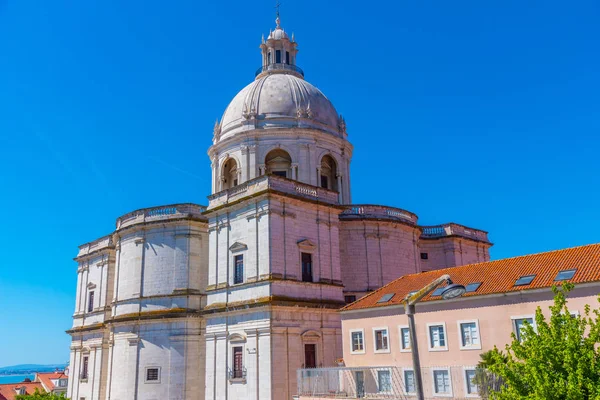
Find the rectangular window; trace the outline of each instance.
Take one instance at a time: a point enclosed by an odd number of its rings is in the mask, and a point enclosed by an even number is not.
[[[525,322],[529,322],[529,325],[533,325],[533,318],[518,318],[513,320],[514,322],[514,329],[517,339],[517,340],[522,341],[523,339],[523,331],[525,327]]]
[[[287,178],[287,171],[283,171],[279,170],[281,171],[272,171],[271,174],[282,177]]]
[[[348,304],[353,302],[356,301],[356,296],[354,295],[346,295],[345,298],[345,302]]]
[[[233,374],[232,378],[237,379],[244,378],[243,367],[243,346],[237,346],[232,348],[232,352],[233,362],[232,361],[233,369]]]
[[[389,370],[379,370],[381,371],[377,371],[378,379],[378,392],[391,392],[392,388],[391,381],[391,374]]]
[[[364,353],[364,342],[363,331],[361,330],[354,330],[356,331],[351,331],[351,343],[352,349],[351,349],[353,353]]]
[[[88,296],[88,306],[87,310],[88,312],[92,312],[94,308],[94,291],[89,291]]]
[[[146,382],[157,382],[160,380],[159,373],[159,368],[154,367],[152,368],[147,368],[146,371]]]
[[[434,389],[434,393],[439,394],[451,394],[451,390],[450,375],[448,370],[433,370]]]
[[[387,352],[389,351],[389,347],[388,332],[387,328],[381,328],[377,329],[378,328],[374,329],[375,348],[375,352]]]
[[[401,327],[400,330],[401,350],[405,350],[407,351],[411,349],[410,338],[410,331],[408,327]]]
[[[446,347],[445,333],[445,329],[444,325],[430,325],[429,327],[430,345],[430,349],[445,349]]]
[[[415,393],[416,391],[415,382],[414,371],[412,370],[404,370],[404,389],[406,394]]]
[[[244,282],[244,270],[243,255],[236,255],[234,258],[234,284],[240,284]]]
[[[307,282],[313,282],[312,267],[312,254],[308,253],[301,253],[302,271],[302,281]]]
[[[428,253],[426,253],[422,252],[421,254],[420,252],[420,256],[421,260],[428,260]]]
[[[328,177],[324,175],[321,175],[321,187],[327,189],[329,188],[328,181]]]
[[[290,54],[287,50],[286,53],[286,64],[288,64],[289,66],[290,62]]]
[[[459,322],[459,330],[460,334],[461,346],[462,347],[480,348],[480,341],[478,328],[478,324],[474,321],[470,322]]]
[[[468,369],[470,370],[465,370],[465,376],[466,390],[467,394],[473,395],[478,394],[478,389],[477,385],[475,381],[475,377],[476,371],[473,369]]]
[[[81,372],[80,377],[82,379],[88,379],[88,356],[84,356],[82,360]]]
[[[276,63],[281,63],[281,50],[276,50]]]
[[[305,344],[304,349],[305,347],[305,368],[316,368],[317,364],[316,359],[316,344]]]

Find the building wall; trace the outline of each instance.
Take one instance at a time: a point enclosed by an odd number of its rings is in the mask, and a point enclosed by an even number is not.
[[[340,254],[342,269],[342,277],[345,294],[354,294],[359,298],[363,295],[382,286],[403,275],[418,272],[419,265],[417,249],[415,243],[418,231],[417,227],[395,222],[367,220],[360,220],[356,221],[341,221],[340,228]]]
[[[237,311],[207,317],[206,336],[206,399],[288,400],[296,391],[296,371],[304,366],[304,343],[316,344],[318,366],[333,365],[334,361],[341,356],[341,336],[339,315],[337,311],[312,308],[282,307],[277,306],[245,311]],[[232,349],[236,346],[243,346],[243,363],[247,374],[244,380],[228,379],[228,373],[232,368]]]
[[[427,271],[476,263],[490,261],[489,250],[492,244],[456,237],[445,237],[447,238],[429,239],[420,239],[418,242],[418,249],[420,262],[422,271]],[[427,259],[421,258],[421,253],[427,253]]]
[[[514,293],[498,296],[479,296],[455,300],[426,302],[418,305],[415,319],[421,366],[429,371],[433,368],[443,366],[474,367],[480,360],[480,354],[496,346],[501,349],[511,341],[510,333],[514,331],[513,318],[533,317],[538,306],[549,316],[548,307],[553,304],[553,293],[548,289],[543,291]],[[391,306],[382,308],[342,312],[342,330],[344,361],[346,366],[376,367],[381,366],[396,366],[402,368],[412,368],[412,360],[410,351],[402,351],[400,347],[400,327],[406,327],[408,322],[402,306]],[[579,286],[570,293],[568,305],[570,311],[583,313],[586,304],[596,304],[599,285],[585,287]],[[468,349],[461,348],[459,322],[476,321],[479,328],[480,346]],[[428,324],[445,324],[447,350],[430,350],[429,345]],[[390,352],[374,353],[374,328],[388,327]],[[350,331],[364,329],[365,354],[353,354],[351,350]],[[461,385],[454,385],[463,388],[463,380],[461,375]],[[459,397],[463,394],[455,392],[455,396]]]
[[[107,390],[110,398],[115,400],[124,399],[175,399],[198,398],[204,390],[204,342],[201,336],[202,331],[201,320],[196,318],[184,320],[180,319],[162,322],[153,322],[120,325],[114,329],[108,369],[110,385]],[[146,381],[146,368],[159,368],[159,381]]]

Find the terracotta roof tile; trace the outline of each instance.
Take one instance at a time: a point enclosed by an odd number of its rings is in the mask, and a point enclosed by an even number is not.
[[[570,281],[576,284],[580,283],[600,281],[600,243],[582,246],[480,263],[472,264],[402,276],[379,289],[350,304],[341,310],[344,311],[401,304],[407,294],[420,289],[443,274],[449,274],[454,283],[465,285],[476,282],[483,282],[475,292],[465,293],[462,297],[468,297],[553,287],[558,272],[563,270],[578,269]],[[536,275],[531,284],[523,286],[514,286],[517,279],[526,275]],[[376,303],[383,296],[390,293],[395,294],[390,301],[383,303]],[[422,301],[437,300],[441,297],[432,297],[428,295]]]
[[[25,387],[26,394],[34,394],[36,387],[41,393],[45,392],[40,382],[21,382],[23,383],[0,384],[0,400],[13,400],[17,395],[17,388]]]
[[[41,382],[44,387],[47,391],[52,391],[55,389],[55,385],[51,382],[54,380],[68,377],[63,372],[38,372],[35,377],[35,382]]]

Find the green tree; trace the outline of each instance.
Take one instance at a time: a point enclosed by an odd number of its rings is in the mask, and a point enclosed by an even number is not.
[[[499,351],[495,348],[490,354],[487,369],[501,378],[504,384],[497,393],[492,393],[491,398],[501,400],[524,399],[549,400],[559,400],[600,399],[600,350],[598,346],[600,335],[600,313],[598,309],[591,310],[590,306],[586,304],[584,315],[572,316],[567,307],[567,296],[574,286],[567,282],[560,288],[553,287],[554,303],[550,308],[550,318],[546,318],[538,306],[535,315],[536,330],[531,324],[526,324],[522,332],[522,341],[517,340],[516,334],[512,333],[512,342],[506,346],[506,353]]]
[[[481,398],[485,400],[489,399],[492,393],[498,392],[501,388],[503,384],[502,379],[490,371],[489,367],[494,364],[497,357],[505,363],[507,362],[507,358],[503,355],[495,348],[479,355],[481,359],[477,366],[473,382],[478,388],[478,393]]]
[[[43,392],[41,392],[36,388],[34,394],[21,395],[17,395],[14,400],[39,400],[37,399],[44,400],[68,400],[63,393],[59,394]]]

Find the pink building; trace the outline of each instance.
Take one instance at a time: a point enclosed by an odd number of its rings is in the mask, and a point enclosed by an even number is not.
[[[299,370],[299,393],[306,393],[307,386],[324,397],[343,394],[348,398],[366,397],[379,398],[405,398],[414,393],[414,379],[407,317],[404,313],[403,299],[410,293],[419,290],[443,274],[449,274],[454,282],[466,286],[467,292],[459,299],[441,300],[439,288],[417,304],[415,318],[425,398],[460,398],[477,397],[477,387],[471,382],[480,354],[496,346],[501,349],[511,341],[511,331],[519,337],[519,330],[525,321],[532,323],[538,305],[546,314],[553,301],[552,286],[568,280],[577,286],[570,294],[568,308],[574,314],[583,313],[585,304],[597,307],[597,297],[600,290],[600,243],[573,248],[408,275],[399,278],[342,309],[343,360],[346,368],[328,369],[321,377],[328,375],[328,386],[318,382],[313,371],[308,378]],[[331,376],[340,377],[338,381]]]

